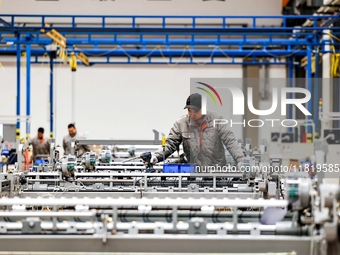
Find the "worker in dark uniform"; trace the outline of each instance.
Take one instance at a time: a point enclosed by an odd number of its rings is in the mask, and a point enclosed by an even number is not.
[[[44,136],[44,128],[40,127],[38,130],[37,136],[28,140],[28,145],[32,145],[33,149],[32,158],[31,156],[30,163],[37,161],[37,158],[48,158],[50,154],[50,144],[47,137]]]
[[[202,115],[202,102],[201,95],[196,93],[189,96],[184,109],[188,109],[188,114],[183,116],[176,121],[171,129],[167,138],[166,146],[164,151],[161,149],[153,154],[151,160],[151,164],[155,164],[158,162],[162,161],[171,155],[176,151],[180,144],[183,144],[183,149],[186,156],[191,162],[200,165],[215,165],[226,166],[226,160],[225,147],[235,160],[239,169],[243,166],[243,161],[244,157],[243,152],[232,131],[228,130],[227,125],[213,125],[214,119],[224,119],[216,113],[208,112]]]

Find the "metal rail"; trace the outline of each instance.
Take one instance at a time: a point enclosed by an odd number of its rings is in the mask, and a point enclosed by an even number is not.
[[[238,200],[224,199],[168,199],[157,199],[159,198],[149,199],[144,198],[140,199],[131,198],[123,200],[110,198],[104,199],[100,198],[96,199],[88,199],[82,198],[66,199],[62,198],[58,199],[41,199],[27,198],[23,199],[17,198],[0,198],[0,206],[11,205],[23,205],[30,206],[34,205],[39,206],[74,206],[78,205],[99,206],[109,206],[113,207],[118,206],[137,206],[141,205],[148,206],[155,206],[178,207],[183,206],[187,207],[194,206],[207,206],[250,207],[286,207],[289,203],[285,200],[276,200],[272,199],[268,200],[260,199],[255,200],[253,199]]]

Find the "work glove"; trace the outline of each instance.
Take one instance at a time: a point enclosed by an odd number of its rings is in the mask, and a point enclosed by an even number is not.
[[[244,170],[243,166],[243,162],[238,162],[237,165],[238,170],[243,171]]]
[[[158,159],[157,158],[153,153],[152,156],[150,160],[150,162],[152,165],[156,165],[154,164],[158,163]]]
[[[153,167],[156,163],[157,165],[158,161],[157,157],[153,154],[151,156],[150,163],[150,167]],[[144,161],[144,163],[147,169],[149,166],[147,161],[146,161]]]
[[[180,159],[180,163],[188,163],[189,162],[185,154],[186,153],[182,153],[179,157]]]

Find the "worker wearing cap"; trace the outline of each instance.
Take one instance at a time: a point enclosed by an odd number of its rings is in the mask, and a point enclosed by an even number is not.
[[[180,118],[176,121],[171,129],[167,139],[165,150],[163,155],[163,150],[159,150],[152,155],[151,162],[153,164],[162,161],[171,155],[177,150],[178,146],[182,143],[184,152],[190,162],[200,166],[208,166],[217,165],[222,167],[226,165],[226,156],[224,145],[229,152],[238,164],[238,168],[240,169],[243,163],[243,152],[231,131],[227,129],[227,125],[216,125],[214,128],[214,119],[224,119],[216,113],[208,112],[203,116],[201,107],[202,103],[202,99],[200,94],[196,93],[191,95],[187,99],[186,106],[183,108],[188,110],[188,114]]]

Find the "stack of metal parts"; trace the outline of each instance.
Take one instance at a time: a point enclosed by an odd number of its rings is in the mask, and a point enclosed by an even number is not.
[[[308,173],[280,173],[264,171],[260,166],[278,167],[283,163],[280,155],[266,155],[266,143],[262,140],[259,148],[251,149],[251,140],[247,139],[243,147],[245,156],[244,166],[249,171],[233,171],[234,161],[228,160],[229,171],[211,173],[162,173],[163,165],[159,164],[154,167],[157,171],[153,173],[146,173],[144,163],[139,160],[127,163],[117,162],[110,150],[104,150],[97,155],[91,151],[80,158],[73,155],[59,158],[57,150],[52,144],[50,163],[35,167],[29,171],[20,171],[20,165],[15,171],[0,174],[1,193],[0,206],[0,243],[2,251],[26,251],[29,246],[31,251],[104,252],[136,252],[205,253],[246,252],[250,253],[285,252],[300,254],[339,254],[339,238],[340,228],[339,217],[340,185],[321,184],[309,178]]]
[[[284,199],[243,199],[181,198],[118,198],[57,198],[56,192],[41,198],[0,198],[0,233],[0,242],[2,251],[25,251],[29,247],[30,251],[87,252],[135,252],[206,253],[245,252],[249,253],[286,252],[293,254],[339,254],[339,230],[340,226],[339,217],[340,186],[320,184],[316,189],[308,176],[293,173],[286,176]],[[252,211],[244,210],[251,207]]]

